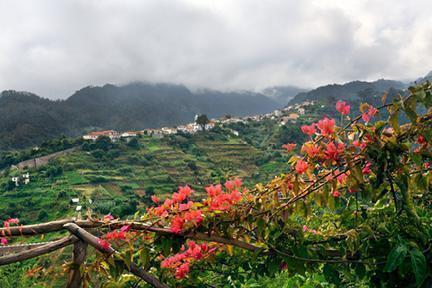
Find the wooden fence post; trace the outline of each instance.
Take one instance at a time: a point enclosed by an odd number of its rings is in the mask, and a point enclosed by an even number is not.
[[[87,255],[87,248],[88,244],[81,240],[75,243],[73,247],[73,259],[68,281],[67,288],[78,288],[82,287],[82,278],[81,267],[84,262]]]

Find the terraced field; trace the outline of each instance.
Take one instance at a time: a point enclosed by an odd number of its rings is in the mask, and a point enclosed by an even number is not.
[[[264,152],[246,143],[240,138],[231,135],[222,137],[209,132],[193,136],[189,140],[190,144],[186,150],[167,141],[144,136],[139,139],[139,148],[128,147],[126,143],[120,143],[115,150],[106,152],[110,157],[97,158],[92,151],[79,150],[59,158],[47,166],[29,170],[31,177],[31,183],[1,193],[0,209],[6,212],[4,216],[19,217],[25,221],[47,220],[77,214],[75,210],[77,205],[70,203],[71,198],[78,197],[84,214],[88,207],[99,213],[112,213],[118,216],[124,216],[134,209],[144,209],[150,204],[149,195],[154,193],[162,199],[171,193],[180,185],[190,184],[197,192],[197,198],[202,194],[205,186],[211,183],[218,183],[230,177],[239,176],[250,186],[259,181],[265,181],[276,171],[282,171],[286,165],[280,162],[271,161],[264,166],[256,166],[257,159],[263,156]],[[56,176],[47,176],[47,170],[52,166],[62,167],[64,172]],[[12,171],[0,180],[4,184],[16,171]],[[15,211],[20,211],[19,216]],[[51,209],[55,205],[57,209]]]

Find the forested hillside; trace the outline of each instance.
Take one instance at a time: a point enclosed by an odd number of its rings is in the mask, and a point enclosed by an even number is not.
[[[108,129],[129,130],[149,128],[159,128],[165,126],[174,126],[192,121],[195,115],[201,113],[206,114],[210,117],[218,117],[228,114],[241,116],[251,114],[265,113],[275,109],[279,106],[275,101],[261,94],[249,92],[223,92],[204,90],[193,92],[181,85],[136,83],[123,86],[106,85],[102,87],[87,87],[75,92],[69,99],[52,101],[27,92],[5,91],[0,94],[0,150],[26,147],[39,144],[53,137],[62,135],[71,136],[77,136],[89,130],[100,129]]]

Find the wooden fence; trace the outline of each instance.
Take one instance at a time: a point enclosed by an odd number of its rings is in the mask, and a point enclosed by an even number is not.
[[[63,238],[43,243],[39,243],[12,245],[0,247],[0,266],[22,261],[43,255],[73,244],[72,264],[66,287],[71,288],[77,288],[82,287],[82,276],[80,268],[86,259],[88,244],[101,253],[109,256],[119,253],[111,247],[107,249],[101,247],[98,243],[99,238],[90,233],[88,229],[101,227],[107,224],[100,221],[65,219],[39,224],[0,228],[0,235],[6,237],[33,236],[54,232],[63,231],[69,232],[69,235]],[[149,273],[141,269],[135,264],[126,265],[126,263],[121,263],[126,270],[150,284],[154,287],[169,287]],[[142,230],[157,231],[163,233],[170,231],[139,223],[131,224],[137,230]],[[113,223],[109,227],[116,228],[123,226],[124,223]]]

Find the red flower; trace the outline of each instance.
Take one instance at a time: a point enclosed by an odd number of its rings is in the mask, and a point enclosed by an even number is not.
[[[125,238],[125,233],[124,231],[120,231],[114,230],[115,231],[109,232],[106,234],[106,238],[108,241],[113,240],[124,240]]]
[[[3,222],[4,226],[4,227],[8,227],[11,225],[9,224],[14,224],[18,225],[19,223],[19,219],[17,218],[9,218]]]
[[[347,105],[345,101],[339,101],[336,103],[336,107],[337,111],[343,115],[348,115],[350,112],[350,105]]]
[[[151,199],[155,204],[158,204],[159,202],[159,198],[157,196],[153,195],[152,194]]]
[[[174,203],[174,201],[168,198],[168,199],[165,200],[163,206],[166,208],[171,208],[171,207]]]
[[[242,185],[243,184],[241,179],[239,178],[235,178],[234,181],[235,186],[238,188],[240,188]]]
[[[302,174],[306,172],[308,168],[308,166],[307,162],[303,161],[304,160],[299,159],[296,164],[295,170],[296,168],[297,173]]]
[[[176,269],[175,275],[176,279],[182,279],[186,277],[190,270],[190,264],[189,262],[185,262],[182,264],[177,268]]]
[[[222,193],[222,186],[219,184],[215,186],[213,185],[206,187],[205,189],[209,197],[213,197],[218,195]]]
[[[183,224],[184,224],[184,220],[179,216],[175,216],[172,220],[170,228],[170,230],[174,233],[178,234],[182,232]]]
[[[342,143],[338,143],[337,148],[336,145],[333,143],[335,142],[331,142],[327,145],[325,153],[325,158],[328,160],[337,161],[339,157],[339,154],[342,154],[344,151],[344,144]]]
[[[179,211],[183,211],[188,210],[192,207],[193,203],[193,201],[189,201],[185,204],[181,203],[179,206]]]
[[[201,210],[193,210],[195,211],[190,211],[185,213],[184,216],[184,220],[185,220],[194,224],[195,226],[201,223],[203,219],[202,213]]]
[[[350,172],[348,170],[347,173],[339,174],[341,175],[337,176],[337,180],[340,184],[344,184],[345,183],[348,176],[348,175],[346,174]]]
[[[224,185],[226,188],[226,189],[231,190],[235,187],[235,185],[234,181],[230,180],[226,181]]]
[[[365,166],[362,170],[362,173],[366,175],[371,173],[371,169],[370,168],[372,164],[373,163],[367,162]]]
[[[186,198],[187,197],[186,194],[182,193],[176,193],[178,192],[174,193],[173,192],[172,199],[173,201],[178,203],[183,202]]]
[[[303,145],[301,149],[302,152],[307,154],[310,158],[313,158],[321,152],[320,147],[319,147],[311,142],[308,142]]]
[[[305,134],[311,136],[315,134],[316,132],[315,125],[317,124],[312,124],[309,126],[305,125],[301,126],[301,131]]]
[[[324,136],[331,136],[334,132],[335,121],[334,119],[330,119],[326,117],[325,118],[319,121],[317,125],[317,126],[320,130],[321,134]]]
[[[192,193],[193,192],[195,191],[193,190],[187,185],[185,186],[180,186],[178,192],[181,194],[186,195],[184,196],[189,197]]]
[[[298,144],[292,143],[288,143],[283,145],[282,144],[282,148],[286,149],[288,153],[289,152],[293,151],[293,150],[296,146]]]
[[[426,140],[424,136],[423,135],[419,135],[417,141],[421,146],[423,144],[426,143]]]
[[[363,121],[367,123],[368,121],[369,123],[370,119],[378,113],[378,109],[375,108],[371,105],[368,106],[368,111],[362,113],[362,117]]]
[[[4,237],[1,237],[0,241],[2,246],[6,246],[8,244],[8,240]]]
[[[337,198],[341,196],[340,192],[337,190],[335,190],[332,194],[333,197]]]
[[[98,244],[101,248],[105,250],[109,250],[109,249],[111,246],[109,242],[103,239],[98,239]]]

